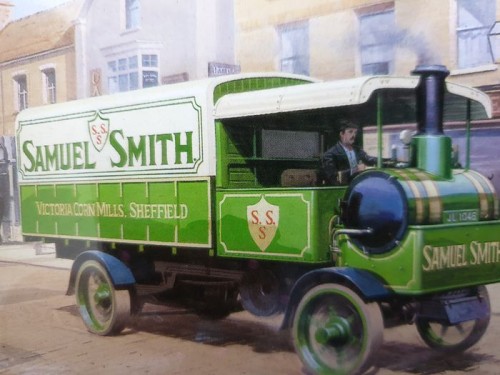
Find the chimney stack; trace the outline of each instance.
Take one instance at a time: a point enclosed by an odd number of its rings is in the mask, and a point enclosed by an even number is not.
[[[413,159],[416,163],[416,167],[442,178],[447,179],[452,179],[451,160],[451,138],[444,134],[443,129],[444,100],[446,88],[445,78],[449,75],[449,71],[443,65],[430,65],[428,66],[418,66],[412,73],[420,76],[420,81],[416,90],[417,102],[417,134],[413,137],[412,146]]]
[[[10,21],[11,15],[14,5],[7,1],[2,1],[0,0],[0,32]]]

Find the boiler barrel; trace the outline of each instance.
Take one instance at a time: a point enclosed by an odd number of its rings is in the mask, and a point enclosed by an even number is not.
[[[382,171],[367,171],[356,178],[347,190],[344,201],[342,217],[346,228],[361,229],[372,228],[372,234],[354,240],[367,251],[377,253],[384,253],[394,248],[406,234],[409,225],[455,224],[497,219],[499,215],[498,201],[494,188],[489,180],[481,174],[474,171],[454,170],[452,179],[443,179],[416,168],[408,169],[390,169]]]
[[[498,218],[498,201],[493,185],[486,177],[475,171],[454,170],[452,180],[444,180],[436,179],[433,175],[417,170],[408,169],[406,170],[396,170],[391,173],[397,177],[405,192],[408,200],[409,209],[408,213],[409,224],[433,224],[472,221],[492,220]]]

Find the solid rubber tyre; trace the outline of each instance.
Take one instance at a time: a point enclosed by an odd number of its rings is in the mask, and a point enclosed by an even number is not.
[[[119,290],[115,289],[107,270],[98,262],[94,260],[88,260],[81,265],[78,271],[76,279],[76,302],[83,320],[88,330],[93,333],[100,335],[112,335],[120,333],[125,327],[130,317],[131,309],[131,300],[129,290]]]

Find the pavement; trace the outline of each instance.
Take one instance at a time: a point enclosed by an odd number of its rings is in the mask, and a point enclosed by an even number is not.
[[[55,244],[36,242],[25,242],[23,243],[8,243],[0,244],[0,262],[23,264],[61,269],[71,269],[72,262],[74,261],[70,259],[56,258]]]

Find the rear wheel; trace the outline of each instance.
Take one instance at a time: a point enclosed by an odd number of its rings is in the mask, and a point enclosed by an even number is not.
[[[452,325],[446,323],[433,321],[423,318],[416,319],[416,327],[419,334],[423,340],[429,347],[442,352],[459,352],[468,349],[479,341],[486,331],[490,320],[490,309],[489,296],[486,288],[482,286],[478,288],[478,294],[487,305],[488,315],[483,318],[464,322]]]
[[[296,351],[309,371],[316,374],[354,374],[362,372],[370,366],[373,355],[383,341],[383,320],[379,306],[375,303],[366,303],[352,290],[341,285],[330,284],[316,286],[304,295],[297,309],[293,325],[293,335]]]
[[[280,287],[278,279],[272,271],[263,268],[259,268],[254,270],[250,270],[246,272],[242,279],[239,291],[242,305],[244,309],[257,316],[269,317],[278,313],[282,310],[280,298]]]
[[[83,262],[79,270],[76,279],[76,302],[83,320],[86,326],[90,332],[100,335],[110,335],[119,333],[123,330],[130,316],[131,308],[131,302],[130,295],[128,290],[116,290],[106,269],[99,262],[92,260]]]

